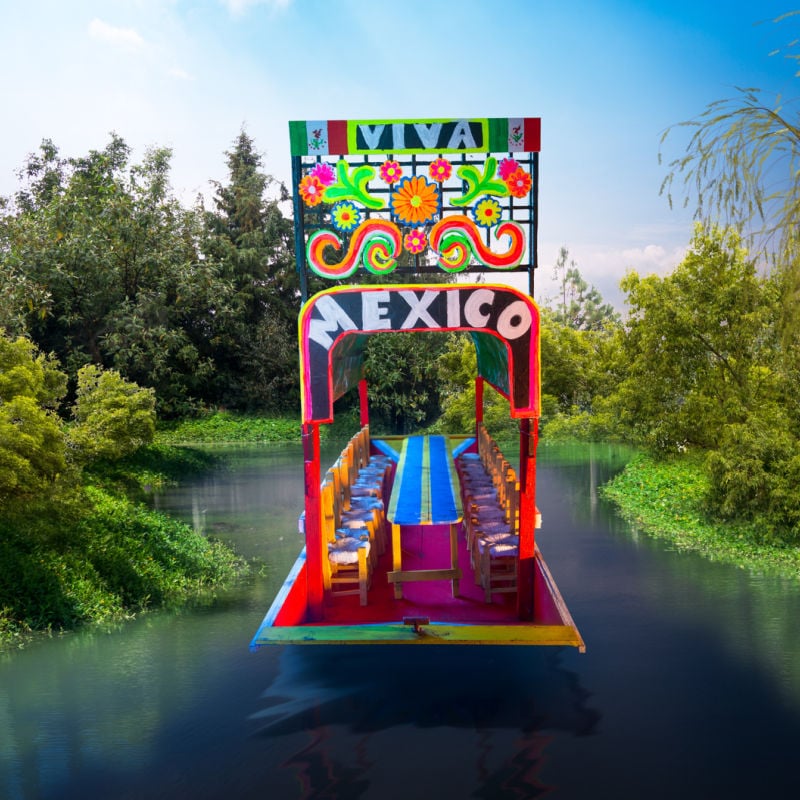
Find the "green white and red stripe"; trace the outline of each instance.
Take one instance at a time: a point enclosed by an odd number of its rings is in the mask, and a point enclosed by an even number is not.
[[[291,155],[296,156],[374,154],[485,152],[539,152],[541,148],[541,119],[537,117],[505,118],[427,119],[417,120],[328,120],[290,121]]]

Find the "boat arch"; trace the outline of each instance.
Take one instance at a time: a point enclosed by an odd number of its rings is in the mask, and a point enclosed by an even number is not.
[[[476,348],[478,375],[509,399],[511,416],[515,418],[539,418],[540,412],[539,309],[531,297],[509,286],[488,284],[408,285],[338,287],[318,293],[307,301],[300,313],[299,324],[302,419],[304,424],[330,423],[333,419],[333,402],[362,380],[364,347],[369,336],[386,332],[464,331],[469,333]]]

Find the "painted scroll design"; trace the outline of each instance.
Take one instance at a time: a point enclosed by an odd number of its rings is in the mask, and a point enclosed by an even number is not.
[[[524,199],[532,190],[533,178],[514,158],[497,159],[488,154],[484,163],[467,163],[456,168],[448,158],[439,157],[415,174],[407,174],[399,161],[388,159],[376,167],[369,164],[352,165],[340,158],[334,165],[323,161],[316,164],[300,179],[297,189],[304,206],[327,214],[332,231],[324,227],[307,237],[306,252],[309,266],[320,277],[335,279],[349,278],[362,265],[372,274],[381,275],[394,271],[403,250],[415,257],[429,258],[446,272],[461,272],[473,261],[493,270],[506,270],[518,267],[524,257],[526,238],[523,227],[511,219],[502,220],[503,209],[498,198]],[[449,205],[459,213],[443,213],[444,184],[454,178],[459,179],[460,194],[450,189]],[[490,247],[484,240],[491,232],[494,238]],[[380,216],[368,216],[379,211]]]
[[[381,219],[367,219],[360,223],[355,229],[350,239],[349,246],[341,261],[337,263],[328,263],[324,256],[326,248],[331,247],[335,251],[341,251],[343,242],[336,233],[326,230],[319,230],[310,236],[307,245],[308,262],[312,270],[321,277],[337,279],[347,278],[356,272],[360,263],[373,274],[379,275],[391,272],[397,264],[397,257],[401,250],[401,237],[399,228],[391,222]]]
[[[430,246],[439,255],[438,262],[442,269],[448,272],[462,271],[468,264],[470,255],[492,269],[510,269],[519,265],[524,255],[525,243],[524,231],[517,223],[510,221],[501,222],[494,230],[495,239],[510,236],[510,246],[505,252],[497,253],[484,245],[477,225],[465,215],[451,215],[433,225],[430,235]]]

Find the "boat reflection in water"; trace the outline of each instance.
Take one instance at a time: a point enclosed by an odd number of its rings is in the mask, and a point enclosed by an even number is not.
[[[399,797],[416,792],[419,796],[508,798],[537,797],[552,789],[541,778],[548,743],[556,732],[582,736],[594,735],[601,715],[588,705],[588,693],[581,687],[575,673],[561,667],[560,649],[454,646],[445,648],[332,646],[323,648],[289,647],[284,650],[279,675],[260,700],[264,707],[250,718],[258,726],[252,735],[272,742],[284,736],[293,742],[283,766],[294,771],[302,786],[302,797]]]

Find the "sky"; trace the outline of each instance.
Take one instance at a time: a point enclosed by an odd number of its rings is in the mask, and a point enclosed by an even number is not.
[[[148,147],[171,147],[173,191],[189,205],[199,193],[212,197],[212,181],[227,182],[225,155],[243,127],[262,155],[264,170],[289,185],[289,119],[389,119],[541,116],[539,264],[535,296],[541,302],[554,295],[553,267],[563,246],[585,279],[619,308],[623,303],[618,283],[628,270],[665,275],[681,261],[692,234],[692,216],[679,201],[673,209],[660,191],[670,160],[681,155],[689,138],[685,128],[673,129],[662,145],[664,131],[703,112],[709,103],[733,96],[741,86],[791,98],[798,95],[797,62],[786,57],[788,43],[800,33],[800,16],[777,24],[773,20],[792,8],[791,0],[657,1],[638,0],[241,0],[0,0],[0,109],[0,196],[11,195],[19,186],[17,172],[44,139],[51,139],[65,158],[104,148],[114,131],[132,147],[132,162],[140,162]]]

